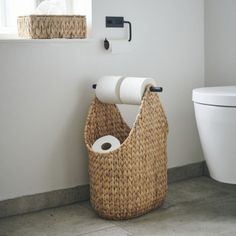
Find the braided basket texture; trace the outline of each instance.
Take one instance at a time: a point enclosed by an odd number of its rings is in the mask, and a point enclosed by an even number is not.
[[[29,16],[22,16],[18,17],[17,21],[18,29],[18,33],[19,37],[35,39],[40,39],[63,38],[86,38],[87,31],[86,22],[86,17],[77,15],[31,15]]]
[[[150,92],[148,88],[143,98],[138,116],[131,130],[124,121],[116,105],[102,103],[95,97],[89,111],[85,128],[85,142],[88,150],[89,156],[90,193],[92,206],[101,217],[114,220],[127,219],[139,216],[161,205],[164,201],[167,190],[167,157],[166,153],[167,143],[168,123],[157,93]],[[120,148],[107,153],[98,153],[93,151],[91,147],[95,140],[106,135],[112,135],[116,137],[120,140],[121,144]]]

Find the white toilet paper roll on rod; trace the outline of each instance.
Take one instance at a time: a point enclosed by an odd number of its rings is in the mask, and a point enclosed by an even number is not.
[[[155,86],[156,84],[155,80],[151,78],[137,77],[127,77],[123,79],[123,80],[120,87],[120,99],[123,105],[124,104],[129,104],[136,105],[140,105],[146,88],[149,85]]]
[[[156,83],[154,79],[150,78],[140,77],[132,77],[112,76],[104,76],[99,79],[97,85],[93,85],[93,88],[96,88],[96,95],[99,100],[104,103],[115,104],[127,104],[140,105],[142,100],[143,95],[145,90],[148,85],[151,86],[149,91],[156,92],[161,92],[163,88],[159,87],[155,87]]]
[[[104,103],[114,104],[118,104],[122,103],[120,99],[120,87],[121,83],[124,78],[123,76],[104,76],[99,79],[97,84],[96,87],[96,95],[99,100]]]

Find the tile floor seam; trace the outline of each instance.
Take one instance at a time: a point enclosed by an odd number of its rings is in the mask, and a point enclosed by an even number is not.
[[[128,230],[124,228],[120,225],[115,226],[118,227],[119,227],[123,230],[125,231],[130,235],[128,236],[132,236],[134,234]]]

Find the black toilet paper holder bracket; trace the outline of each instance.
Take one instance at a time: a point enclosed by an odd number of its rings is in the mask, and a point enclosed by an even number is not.
[[[106,16],[105,21],[107,29],[108,28],[123,28],[124,26],[124,24],[128,24],[128,33],[129,31],[128,39],[129,43],[132,39],[132,25],[130,21],[128,21],[124,20],[124,17],[110,16]],[[105,37],[104,43],[104,47],[107,51],[108,50],[110,45],[109,46],[109,42]]]

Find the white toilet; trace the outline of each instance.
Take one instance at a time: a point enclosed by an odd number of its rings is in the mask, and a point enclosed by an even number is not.
[[[193,100],[197,125],[202,147],[206,162],[209,169],[210,175],[215,180],[226,183],[236,184],[236,86],[227,86],[225,87],[208,87],[195,89],[193,90],[192,99]]]

